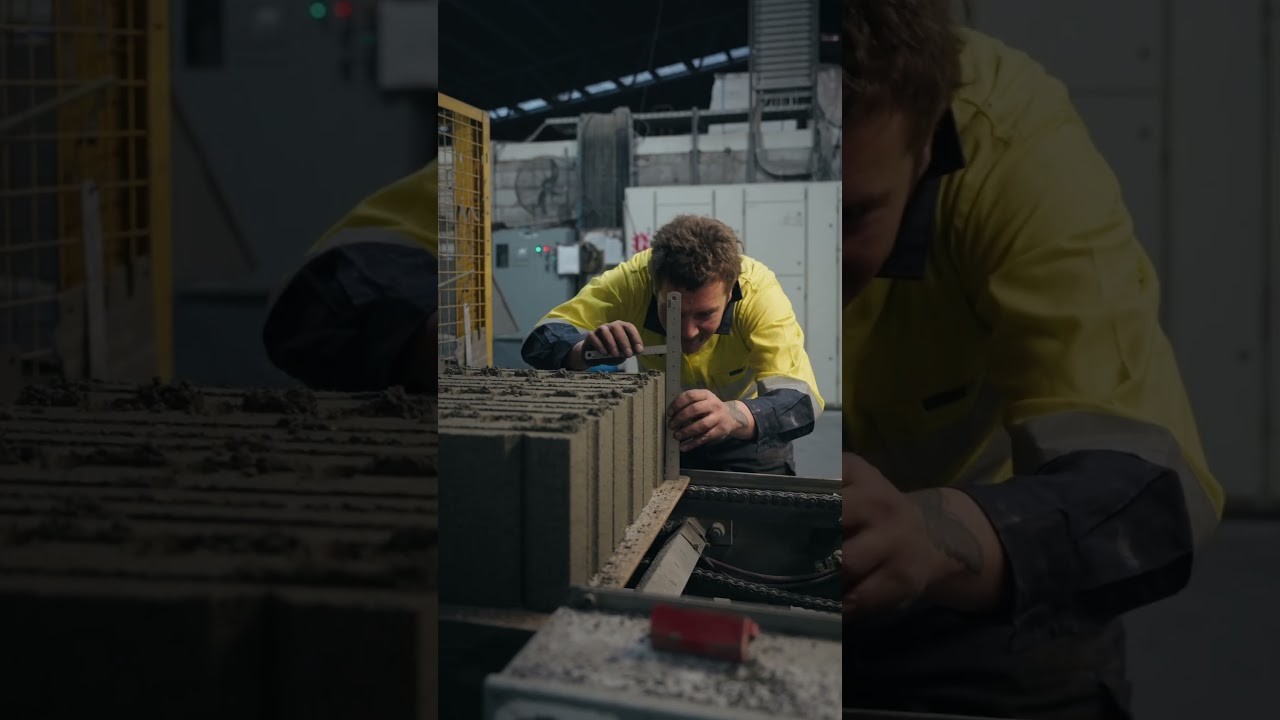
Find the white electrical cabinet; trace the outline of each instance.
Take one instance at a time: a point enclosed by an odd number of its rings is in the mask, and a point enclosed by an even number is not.
[[[804,331],[806,349],[818,380],[819,390],[830,410],[839,409],[841,385],[840,324],[841,270],[840,245],[841,211],[839,182],[824,182],[644,187],[626,189],[625,250],[628,257],[647,247],[657,229],[681,213],[715,217],[733,228],[743,243],[745,253],[769,267],[777,276]]]
[[[438,87],[438,0],[383,0],[377,4],[378,18],[378,85],[385,90],[432,90]]]

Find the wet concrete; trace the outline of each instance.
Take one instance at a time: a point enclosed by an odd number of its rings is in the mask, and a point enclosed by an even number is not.
[[[0,410],[0,635],[18,664],[1,670],[14,689],[0,714],[22,717],[110,714],[112,708],[152,716],[276,718],[312,716],[317,705],[336,711],[344,693],[365,697],[359,716],[433,717],[421,694],[434,691],[438,512],[435,400],[396,393],[345,394],[196,387],[186,383],[141,385],[64,383],[25,389],[16,405]]]
[[[442,439],[448,449],[441,459],[441,471],[448,480],[442,489],[442,502],[451,507],[441,526],[445,550],[440,562],[450,581],[442,590],[446,603],[552,610],[559,605],[569,584],[584,584],[608,560],[658,484],[662,442],[662,387],[660,374],[600,374],[483,368],[452,370],[441,377],[440,416]]]
[[[648,640],[648,617],[560,608],[503,671],[505,675],[526,680],[555,682],[630,698],[655,697],[680,700],[704,710],[723,710],[725,718],[742,711],[766,712],[778,718],[840,718],[841,686],[840,642],[764,633],[751,643],[749,660],[740,664],[654,650]]]

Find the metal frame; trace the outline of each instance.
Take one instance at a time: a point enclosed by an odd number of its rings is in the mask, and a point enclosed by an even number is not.
[[[443,94],[438,94],[439,111],[438,122],[439,162],[438,168],[440,275],[440,360],[442,364],[491,365],[493,356],[492,255],[490,129],[488,113]]]
[[[666,297],[666,350],[664,366],[665,393],[664,414],[681,392],[683,387],[681,377],[683,362],[680,327],[682,306],[680,292],[669,292]],[[668,482],[675,482],[680,475],[680,458],[679,441],[674,438],[674,430],[668,428],[664,435],[664,462],[663,477]]]
[[[1268,391],[1263,400],[1269,405],[1266,415],[1264,440],[1270,454],[1262,461],[1265,475],[1262,490],[1265,503],[1273,513],[1280,515],[1280,346],[1270,333],[1280,322],[1280,243],[1280,203],[1273,200],[1280,189],[1280,0],[1266,0],[1263,4],[1265,45],[1264,76],[1268,82],[1264,90],[1264,131],[1270,134],[1265,140],[1269,150],[1264,197],[1269,198],[1263,243],[1263,290],[1268,301],[1263,313],[1262,335],[1263,347],[1263,365],[1267,374],[1263,379]]]
[[[843,720],[996,720],[998,719],[982,716],[978,716],[913,712],[884,711],[874,710],[864,710],[853,708],[846,708],[843,712]]]
[[[695,519],[687,518],[659,551],[648,569],[637,583],[635,591],[645,593],[658,594],[677,597],[682,595],[694,570],[708,544],[703,526]]]
[[[793,492],[817,494],[841,494],[840,479],[817,478],[704,470],[683,470],[682,474],[688,477],[691,485],[715,487],[726,487],[748,489],[785,490]]]
[[[531,681],[500,675],[490,675],[485,682],[485,718],[493,720],[522,720],[526,718],[569,718],[623,720],[723,720],[725,710],[721,708],[698,708],[686,702],[653,696],[630,697],[616,693],[545,681]],[[776,715],[735,709],[733,718],[743,720],[786,720]]]
[[[173,313],[171,185],[171,106],[172,100],[170,62],[170,3],[166,0],[148,0],[147,4],[148,144],[150,187],[149,226],[150,230],[157,374],[163,380],[171,380],[174,370],[173,335]]]
[[[593,609],[635,614],[648,614],[656,604],[676,605],[681,607],[719,612],[732,612],[744,615],[755,621],[762,631],[805,636],[822,640],[841,641],[843,637],[843,619],[833,614],[800,608],[789,608],[753,602],[684,596],[676,598],[659,595],[641,593],[626,589],[608,589],[572,586],[563,605],[576,609]]]
[[[90,270],[100,266],[107,297],[127,298],[152,317],[144,337],[124,334],[138,332],[138,318],[123,316],[98,330],[116,331],[116,351],[153,350],[154,368],[129,368],[135,373],[168,378],[172,375],[172,287],[170,263],[169,4],[166,0],[104,0],[100,3],[11,3],[0,20],[0,171],[0,327],[0,353],[10,353],[17,377],[28,380],[45,375],[81,376],[87,372],[83,320],[90,304],[102,304],[101,295],[75,292],[85,287]],[[136,280],[132,273],[149,264],[151,292],[126,293]],[[85,237],[99,234],[102,248],[87,259]],[[92,208],[84,202],[85,187],[97,187],[98,197]]]
[[[751,118],[751,110],[745,109],[707,110],[696,109],[632,113],[633,132],[643,135],[652,131],[688,131],[695,137],[713,125],[748,122]],[[799,120],[808,118],[812,115],[810,103],[782,108],[767,108],[760,111],[761,122],[795,119]],[[534,141],[544,129],[554,128],[564,136],[576,137],[580,123],[578,117],[568,118],[548,118],[525,141]]]

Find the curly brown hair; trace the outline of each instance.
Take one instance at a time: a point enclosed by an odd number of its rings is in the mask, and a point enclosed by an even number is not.
[[[726,224],[713,218],[685,214],[676,217],[656,231],[651,247],[652,253],[649,263],[649,270],[656,290],[665,282],[680,290],[696,290],[719,279],[731,287],[739,277],[741,265],[740,243],[735,232]]]
[[[911,121],[909,141],[912,148],[923,148],[931,136],[935,123],[961,83],[960,56],[962,45],[951,16],[951,0],[845,0],[842,27],[843,103],[844,122],[848,124],[882,111],[895,110],[907,113]]]

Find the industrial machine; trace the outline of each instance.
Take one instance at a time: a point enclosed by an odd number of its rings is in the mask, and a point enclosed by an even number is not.
[[[569,299],[576,291],[577,262],[567,268],[564,263],[570,259],[576,260],[576,234],[572,228],[557,227],[497,230],[493,234],[493,266],[495,314],[511,321],[502,328],[495,327],[494,347],[494,365],[501,367],[524,367],[519,351],[523,340],[546,312]]]
[[[623,261],[622,230],[617,228],[599,228],[579,233],[568,227],[533,228],[500,229],[493,233],[494,325],[494,366],[514,368],[526,367],[520,355],[520,348],[529,333],[549,310],[570,299],[592,277]]]

